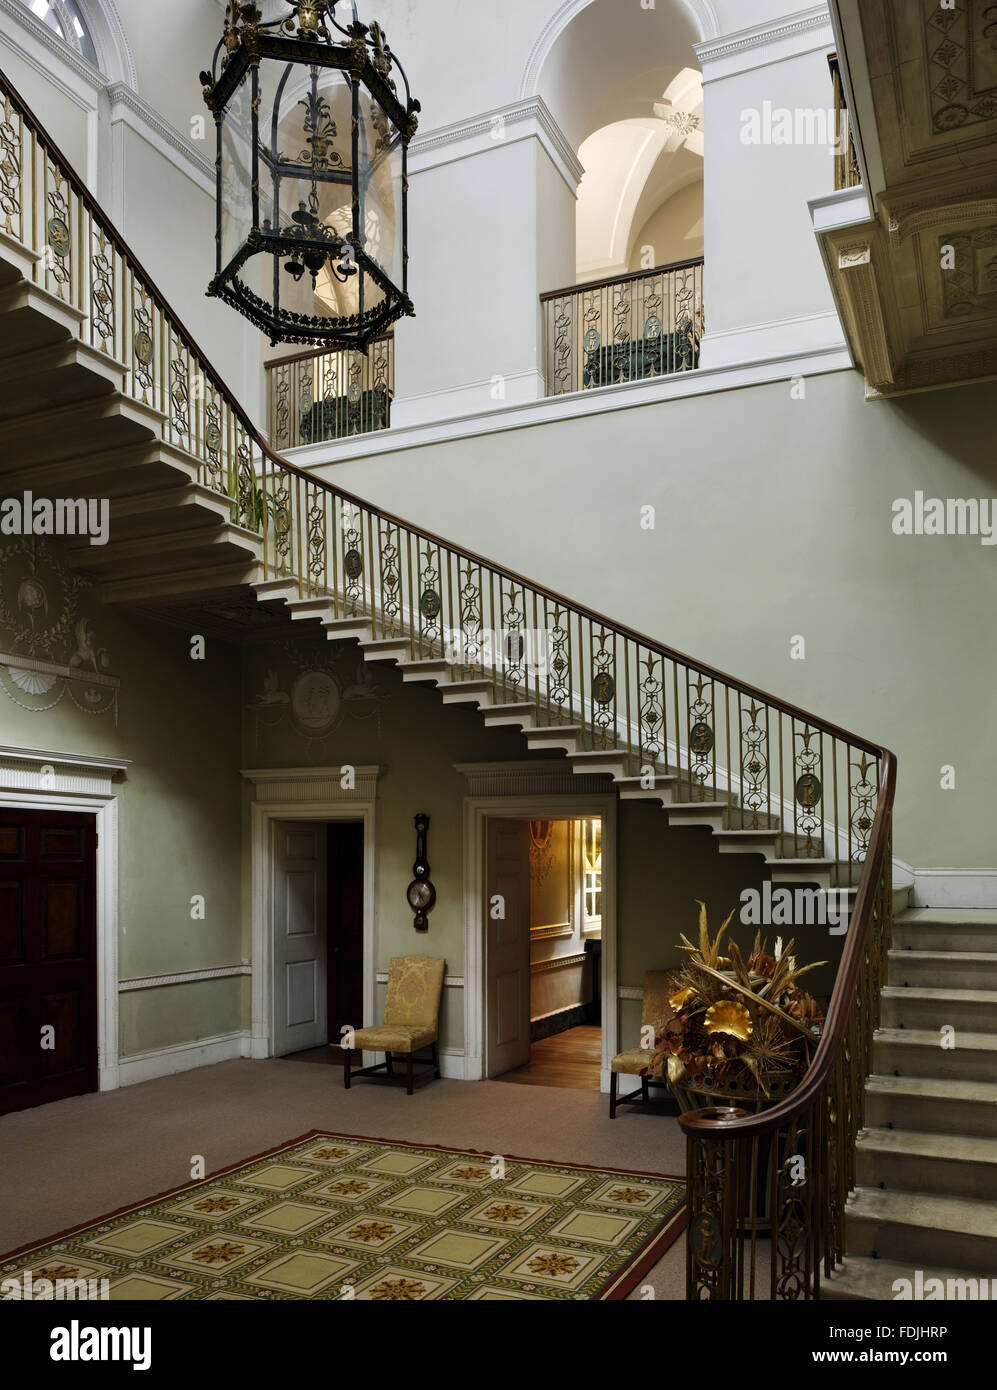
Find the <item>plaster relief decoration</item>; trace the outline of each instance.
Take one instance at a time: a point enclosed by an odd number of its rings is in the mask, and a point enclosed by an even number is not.
[[[963,318],[997,313],[997,224],[978,229],[939,237],[939,257],[946,245],[951,245],[955,252],[955,268],[943,276],[944,315],[948,318]]]
[[[993,119],[997,114],[997,5],[991,0],[958,0],[954,9],[941,8],[935,0],[922,0],[924,9],[933,125],[937,131],[944,132]]]
[[[327,743],[347,718],[359,720],[377,719],[379,731],[381,709],[388,696],[387,690],[376,682],[376,672],[347,648],[337,652],[304,647],[289,642],[263,649],[263,669],[256,674],[257,690],[249,698],[248,709],[254,717],[258,750],[263,732],[281,727],[288,730],[304,743],[306,754],[311,760],[319,760]]]
[[[110,655],[100,642],[93,616],[100,608],[91,582],[64,565],[50,549],[33,537],[7,540],[0,556],[0,685],[10,700],[29,713],[52,710],[67,696],[78,709],[95,716],[113,712],[117,724],[119,679],[109,673]]]

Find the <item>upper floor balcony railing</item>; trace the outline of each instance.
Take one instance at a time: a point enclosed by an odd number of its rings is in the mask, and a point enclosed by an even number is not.
[[[552,396],[692,370],[699,366],[700,344],[704,329],[703,280],[704,261],[699,257],[624,276],[589,282],[542,295],[546,394]]]
[[[392,333],[372,342],[368,354],[355,350],[320,353],[308,352],[267,362],[269,393],[269,430],[271,446],[281,449],[388,429],[394,389],[394,339]]]
[[[848,105],[837,56],[832,54],[828,59],[832,78],[834,94],[835,131],[836,140],[834,165],[835,169],[835,191],[862,185],[862,180]]]

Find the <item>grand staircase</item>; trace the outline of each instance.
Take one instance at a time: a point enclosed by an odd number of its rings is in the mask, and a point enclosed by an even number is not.
[[[892,1055],[898,1022],[911,1025],[903,1043],[924,1080],[941,1075],[920,1061],[925,1008],[895,974],[883,992],[894,910],[906,896],[893,888],[891,834],[896,762],[888,750],[704,665],[297,469],[270,449],[40,125],[0,74],[0,488],[5,496],[108,499],[111,541],[98,547],[79,537],[69,543],[69,562],[97,582],[104,604],[127,604],[198,631],[212,613],[225,621],[358,643],[366,662],[397,665],[404,682],[437,687],[444,703],[476,707],[487,727],[519,729],[531,751],[563,755],[574,772],[605,777],[624,799],[658,802],[671,823],[710,831],[721,852],[761,857],[774,884],[809,888],[811,908],[849,905],[849,926],[822,1037],[799,1087],[761,1116],[725,1106],[680,1117],[689,1140],[690,1297],[754,1297],[758,1196],[749,1191],[769,1162],[775,1230],[771,1297],[816,1298],[844,1253],[845,1204],[857,1155],[859,1195],[848,1210],[849,1232],[868,1186],[866,1178],[902,1161],[867,1139],[855,1148],[879,1011],[891,1010],[875,1056]],[[986,1066],[986,1029],[964,1036],[965,1055]],[[980,1000],[971,994],[960,1013],[950,1020],[977,1030]],[[904,1130],[911,1156],[947,1137]],[[543,636],[544,663],[529,660],[530,634]],[[812,1182],[793,1177],[799,1154],[808,1154]],[[753,1274],[745,1285],[742,1263],[749,1248]],[[870,1092],[869,1106],[890,1103]]]
[[[857,1141],[857,1182],[846,1213],[846,1260],[825,1287],[824,1297],[890,1300],[921,1270],[922,1278],[960,1281],[946,1288],[972,1287],[961,1281],[997,1278],[997,912],[913,909],[896,919],[881,1026],[874,1039],[874,1069],[865,1086],[866,1126]]]

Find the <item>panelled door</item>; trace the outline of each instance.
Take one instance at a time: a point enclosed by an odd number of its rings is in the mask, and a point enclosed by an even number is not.
[[[275,827],[275,870],[274,893],[275,949],[274,1052],[279,1056],[320,1046],[327,1042],[327,826],[318,822],[276,822]]]
[[[0,1115],[98,1089],[96,889],[96,819],[94,815],[0,808]]]
[[[530,871],[528,822],[495,817],[487,820],[486,859],[485,931],[486,949],[486,1075],[492,1078],[530,1061]]]

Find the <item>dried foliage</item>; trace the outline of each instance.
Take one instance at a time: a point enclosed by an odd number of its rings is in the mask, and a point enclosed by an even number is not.
[[[776,941],[771,952],[758,934],[746,961],[737,942],[728,937],[722,956],[721,945],[733,917],[733,912],[711,938],[705,905],[699,901],[699,940],[696,946],[683,934],[680,947],[689,958],[673,975],[674,988],[666,1015],[659,1027],[649,1069],[663,1065],[669,1080],[694,1088],[697,1078],[715,1090],[748,1073],[761,1093],[767,1097],[769,1082],[775,1078],[804,1073],[820,1035],[823,1018],[815,999],[800,987],[799,979],[822,962],[799,966],[793,953],[795,942]]]

